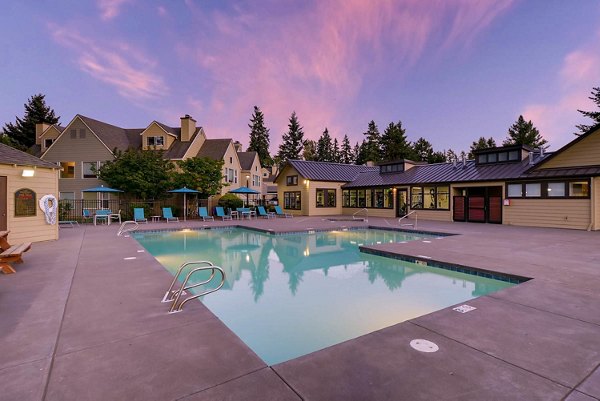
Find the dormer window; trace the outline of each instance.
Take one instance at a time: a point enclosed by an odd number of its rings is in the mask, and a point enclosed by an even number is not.
[[[147,145],[148,147],[153,146],[164,146],[164,137],[162,136],[151,136],[147,137]]]
[[[475,151],[475,160],[478,165],[485,164],[501,163],[510,162],[516,162],[521,160],[521,148],[517,149],[513,146],[507,148],[493,148]]]
[[[45,139],[44,142],[44,146],[45,148],[49,148],[52,144],[53,143],[53,139]]]
[[[394,173],[403,172],[404,170],[404,162],[399,162],[401,163],[386,164],[380,165],[380,173],[384,174],[387,173]]]

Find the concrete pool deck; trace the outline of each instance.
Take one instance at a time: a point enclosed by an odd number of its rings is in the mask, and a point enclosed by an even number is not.
[[[478,309],[464,314],[446,308],[275,366],[268,366],[200,302],[187,303],[185,312],[169,316],[160,300],[172,276],[132,238],[115,237],[118,225],[61,229],[59,241],[35,244],[16,268],[17,274],[0,275],[0,400],[404,400],[557,400],[582,401],[600,398],[600,232],[590,232],[463,223],[419,221],[419,230],[460,234],[433,240],[372,246],[377,250],[534,278],[529,282],[466,302]],[[141,229],[192,228],[234,224],[275,231],[315,230],[359,226],[388,227],[397,221],[372,218],[368,222],[328,221],[318,217],[285,219],[219,222],[158,223],[145,225]],[[420,338],[435,342],[441,350],[434,353],[419,353],[409,346],[410,340]]]

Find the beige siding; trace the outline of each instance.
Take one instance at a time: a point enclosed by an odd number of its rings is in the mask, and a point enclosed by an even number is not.
[[[565,150],[541,166],[541,168],[559,168],[563,167],[600,165],[600,129],[599,129],[571,147]]]
[[[45,215],[37,205],[37,201],[45,195],[51,194],[58,198],[58,170],[42,168],[35,168],[35,177],[22,177],[23,166],[2,165],[0,164],[0,175],[7,177],[7,228],[10,232],[8,239],[11,244],[16,244],[24,242],[34,242],[58,239],[58,225],[48,225],[45,221]],[[33,190],[36,194],[36,216],[28,217],[15,217],[15,202],[14,195],[16,191],[23,188],[27,188]]]
[[[593,211],[593,215],[595,222],[592,228],[594,230],[600,230],[600,177],[595,177],[592,181],[592,193],[593,205],[594,209]]]
[[[243,178],[241,172],[241,168],[238,156],[232,143],[230,143],[225,154],[223,158],[224,162],[222,169],[226,171],[225,169],[233,169],[237,171],[237,182],[232,182],[222,188],[221,195],[223,195],[234,189],[238,188],[245,185],[245,181],[242,185]],[[226,176],[223,181],[226,182]]]
[[[48,149],[45,145],[45,140],[48,139],[56,140],[61,133],[55,126],[50,126],[43,134],[40,141],[41,143],[41,151],[43,152],[47,150]]]
[[[163,136],[165,145],[161,146],[151,147],[152,149],[156,148],[157,149],[162,149],[166,150],[172,145],[175,140],[173,136],[168,134],[155,122],[151,123],[141,134],[142,138],[142,149],[146,150],[148,149],[147,142],[147,137],[158,136]]]
[[[66,128],[62,135],[52,145],[42,157],[42,159],[51,162],[75,162],[75,178],[59,178],[59,192],[75,192],[75,199],[81,199],[81,190],[103,184],[100,180],[93,178],[83,178],[83,162],[105,161],[114,159],[113,155],[95,135],[87,129],[86,125],[77,117],[70,126]],[[85,138],[80,138],[79,133],[79,129],[86,129],[86,133]],[[75,138],[71,138],[70,133],[71,129],[76,129],[77,134]]]
[[[242,186],[246,186],[263,194],[262,189],[262,185],[253,185],[253,175],[259,177],[261,184],[263,179],[262,174],[262,170],[258,156],[256,155],[252,164],[250,170],[241,170]]]
[[[182,158],[184,160],[189,158],[196,157],[200,149],[204,143],[206,139],[206,136],[203,129],[201,128],[197,135],[194,138],[192,142],[186,151],[186,152]]]
[[[304,179],[292,166],[286,166],[277,179],[277,187],[279,204],[285,212],[295,215],[308,215],[309,211],[309,196],[307,188],[304,183]],[[296,192],[301,191],[301,210],[284,209],[284,192]],[[286,177],[296,175],[298,176],[298,185],[290,186],[286,185]]]
[[[590,223],[591,203],[590,199],[510,199],[510,206],[503,206],[503,224],[525,226],[548,227],[578,229],[587,229]]]
[[[302,198],[303,205],[307,205],[307,215],[312,216],[334,215],[338,215],[342,214],[342,193],[341,186],[346,183],[342,182],[311,181],[306,184],[299,179],[299,185],[303,185],[307,194],[307,199]],[[317,189],[336,189],[336,207],[316,207],[316,193]]]

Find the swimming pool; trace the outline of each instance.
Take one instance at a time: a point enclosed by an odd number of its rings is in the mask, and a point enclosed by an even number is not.
[[[134,237],[173,275],[183,262],[195,260],[211,260],[226,271],[226,283],[222,289],[203,298],[202,302],[270,366],[430,312],[514,285],[506,282],[359,252],[359,245],[419,240],[444,241],[436,236],[370,229],[299,234],[274,235],[245,229],[235,228],[226,230],[190,230],[163,232],[135,233]]]

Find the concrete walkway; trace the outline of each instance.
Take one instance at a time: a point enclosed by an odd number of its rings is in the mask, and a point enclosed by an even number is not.
[[[184,313],[166,315],[167,306],[159,302],[172,276],[132,238],[116,238],[117,225],[61,229],[59,241],[35,244],[14,275],[0,275],[0,400],[420,400],[557,400],[582,401],[600,398],[600,233],[476,224],[419,221],[419,229],[461,234],[436,240],[373,246],[376,250],[535,278],[526,283],[467,302],[478,309],[463,315],[447,308],[269,368],[266,364],[199,302],[189,302]],[[396,221],[373,218],[367,223],[297,217],[293,219],[260,220],[233,222],[265,230],[283,231],[368,226],[388,227]],[[415,338],[429,339],[441,347],[437,353],[418,353],[408,345]],[[233,224],[195,221],[176,224],[149,224],[143,228],[179,228]]]

